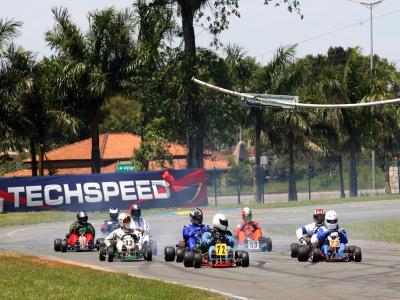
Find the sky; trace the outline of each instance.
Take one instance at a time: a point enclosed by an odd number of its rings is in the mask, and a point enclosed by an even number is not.
[[[265,64],[270,60],[278,47],[297,43],[297,57],[302,57],[308,54],[326,53],[329,47],[333,46],[352,47],[359,46],[365,55],[370,55],[370,9],[359,4],[357,0],[300,0],[300,7],[303,19],[295,13],[289,13],[284,5],[277,8],[272,5],[263,5],[264,0],[240,0],[240,18],[234,17],[230,18],[231,23],[230,28],[221,34],[220,39],[223,44],[236,44],[242,47],[247,55],[255,57],[261,63]],[[100,9],[111,6],[119,8],[129,7],[133,1],[121,0],[43,0],[36,1],[22,0],[0,0],[1,5],[0,18],[14,19],[24,23],[21,34],[15,41],[26,49],[36,52],[39,57],[50,55],[51,51],[44,40],[44,33],[53,27],[54,21],[51,11],[52,7],[64,7],[68,8],[74,21],[85,31],[88,25],[87,16],[88,12],[94,9]],[[373,41],[374,53],[400,66],[400,0],[385,0],[373,9]],[[197,46],[209,47],[211,39],[209,33],[196,25]],[[371,0],[362,0],[368,4]],[[218,53],[222,54],[222,49],[218,49]]]

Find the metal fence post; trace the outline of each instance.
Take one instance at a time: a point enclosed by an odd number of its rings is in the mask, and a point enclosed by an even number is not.
[[[213,170],[214,178],[214,201],[215,199],[214,205],[217,206],[217,185],[216,170],[215,165]]]
[[[309,161],[308,164],[308,200],[311,200],[311,165]]]

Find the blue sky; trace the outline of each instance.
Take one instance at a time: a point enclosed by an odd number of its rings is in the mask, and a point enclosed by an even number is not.
[[[301,10],[305,18],[301,19],[298,15],[288,13],[285,7],[276,8],[272,5],[267,6],[263,5],[264,0],[240,0],[240,7],[241,18],[231,17],[231,27],[221,35],[221,41],[225,44],[229,43],[241,45],[248,55],[256,56],[258,61],[265,63],[270,59],[277,47],[299,42],[296,56],[301,57],[307,54],[325,53],[330,46],[360,46],[364,54],[369,55],[370,51],[370,33],[369,10],[352,0],[301,0]],[[36,52],[41,56],[51,54],[44,40],[44,32],[52,27],[54,23],[50,8],[63,6],[68,8],[74,21],[83,29],[87,28],[87,14],[90,10],[104,8],[110,6],[121,8],[130,6],[133,1],[119,0],[46,0],[33,1],[11,0],[2,0],[0,18],[13,18],[24,23],[21,35],[16,41],[25,48]],[[374,53],[400,65],[400,0],[385,0],[373,10],[374,20]],[[198,45],[207,47],[211,39],[208,33],[196,26]],[[347,29],[339,30],[339,29],[349,26]]]

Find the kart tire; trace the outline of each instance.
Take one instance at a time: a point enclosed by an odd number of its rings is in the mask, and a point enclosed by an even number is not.
[[[354,252],[354,261],[357,262],[361,262],[362,258],[362,252],[360,247],[355,247]]]
[[[107,252],[106,249],[105,245],[101,244],[100,246],[99,244],[99,260],[101,261],[105,261]]]
[[[319,262],[320,258],[320,252],[319,248],[313,248],[312,251],[312,262],[315,263]]]
[[[248,252],[244,251],[241,256],[241,266],[244,267],[248,267],[249,265],[249,256]]]
[[[309,257],[309,250],[308,246],[302,245],[300,245],[298,249],[298,255],[297,257],[299,262],[304,262],[308,261]]]
[[[175,257],[175,248],[173,247],[165,247],[164,252],[164,257],[165,261],[174,261]]]
[[[148,261],[152,261],[152,253],[153,255],[152,248],[149,246],[148,245],[145,249],[145,259]]]
[[[152,252],[152,255],[157,256],[157,242],[152,240],[151,239],[150,244]]]
[[[292,243],[290,246],[290,254],[292,258],[296,258],[298,256],[299,244],[295,243]]]
[[[177,248],[176,251],[176,262],[183,262],[184,255],[185,251],[183,248]]]
[[[270,252],[271,252],[272,248],[272,241],[270,237],[267,237],[266,241],[267,245],[267,251]]]
[[[104,244],[105,239],[103,238],[100,238],[96,239],[96,248],[98,252],[99,250],[100,246],[103,242]]]
[[[107,249],[107,261],[109,262],[113,262],[114,256],[114,250],[113,246],[109,246]]]
[[[200,268],[202,263],[202,257],[201,253],[196,252],[194,255],[193,260],[193,267],[196,268]]]
[[[54,249],[56,252],[60,252],[61,250],[62,240],[60,239],[55,239],[54,242]]]
[[[183,262],[185,267],[193,267],[194,256],[194,252],[190,251],[186,251],[184,254],[184,257]]]
[[[62,239],[61,248],[61,252],[67,252],[68,246],[67,241],[63,240]]]
[[[235,258],[236,264],[237,266],[241,266],[242,262],[241,260],[243,252],[244,251],[239,250],[241,251],[236,251],[234,256]]]

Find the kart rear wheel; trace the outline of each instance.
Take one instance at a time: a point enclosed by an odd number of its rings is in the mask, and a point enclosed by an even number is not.
[[[193,262],[194,269],[195,268],[200,268],[202,263],[202,257],[201,253],[196,252],[194,255]]]
[[[114,256],[114,250],[113,246],[109,246],[107,250],[107,261],[109,262],[113,262]]]
[[[319,248],[313,248],[312,251],[312,262],[316,263],[319,262],[320,258],[320,252]]]
[[[242,262],[241,260],[243,252],[244,251],[236,251],[235,254],[236,265],[239,266],[241,266]]]
[[[354,252],[354,261],[357,262],[361,262],[362,258],[362,252],[360,247],[355,247]]]
[[[148,261],[152,261],[152,248],[149,246],[147,246],[145,250],[145,259]]]
[[[308,246],[302,245],[298,247],[298,261],[303,262],[304,262],[308,261],[309,257],[309,250]]]
[[[173,247],[165,247],[164,252],[164,257],[165,261],[174,261],[175,257],[175,248]]]
[[[177,248],[176,251],[176,262],[182,262],[184,257],[185,250],[182,248]]]
[[[269,253],[272,249],[272,241],[270,237],[267,237],[266,241],[267,245],[267,250]]]
[[[61,252],[67,252],[68,246],[67,241],[63,240],[62,239],[61,248]]]
[[[101,244],[99,247],[99,260],[101,261],[105,261],[106,255],[107,253],[105,245]]]
[[[57,252],[61,251],[62,240],[60,239],[55,239],[54,242],[54,250]]]
[[[299,244],[295,243],[292,243],[290,246],[290,254],[292,258],[296,258],[298,255],[299,248]]]
[[[248,267],[249,265],[249,256],[248,252],[246,252],[244,251],[241,256],[241,263],[242,267]]]
[[[194,252],[190,251],[186,251],[184,254],[184,257],[183,262],[185,267],[193,267],[194,256]]]

